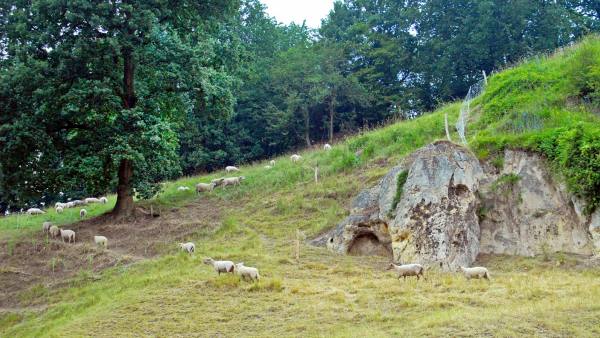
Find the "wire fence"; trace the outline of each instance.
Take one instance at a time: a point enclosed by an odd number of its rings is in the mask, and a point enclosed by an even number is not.
[[[470,87],[467,95],[464,100],[460,110],[459,118],[456,124],[456,128],[460,136],[461,140],[466,147],[467,142],[465,134],[466,127],[468,123],[470,112],[470,105],[472,101],[483,93],[484,89],[484,80],[482,79]]]

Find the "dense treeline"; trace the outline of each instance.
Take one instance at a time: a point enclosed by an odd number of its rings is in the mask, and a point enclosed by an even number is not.
[[[139,2],[120,1],[49,0],[45,1],[0,1],[0,194],[4,203],[20,207],[63,198],[96,195],[109,191],[118,191],[117,212],[125,213],[133,207],[131,195],[133,186],[141,198],[152,196],[160,188],[159,181],[185,174],[215,170],[226,165],[263,159],[320,141],[331,140],[336,133],[352,131],[393,117],[410,118],[436,107],[437,103],[463,97],[471,84],[481,78],[481,74],[575,41],[586,33],[599,30],[600,9],[596,1],[524,0],[338,1],[318,31],[299,24],[283,25],[267,15],[264,6],[257,0],[208,2],[186,1],[166,4],[159,0]]]

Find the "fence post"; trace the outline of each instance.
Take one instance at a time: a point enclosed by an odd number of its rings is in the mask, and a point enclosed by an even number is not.
[[[446,132],[448,140],[449,141],[451,142],[451,139],[449,133],[448,125],[448,121],[447,112],[445,115],[445,124]]]
[[[318,176],[317,178],[318,174],[318,166],[317,166],[314,168],[315,172],[315,183],[318,183]]]
[[[299,270],[299,228],[297,228],[296,239],[296,259],[297,267]]]
[[[484,78],[485,85],[489,84],[488,83],[486,74],[485,70],[482,70],[482,71]]]

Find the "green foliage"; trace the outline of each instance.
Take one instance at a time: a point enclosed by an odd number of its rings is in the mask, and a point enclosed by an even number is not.
[[[400,173],[398,175],[396,183],[397,184],[396,188],[396,192],[392,202],[390,211],[388,212],[388,216],[391,216],[392,211],[396,209],[397,205],[400,201],[402,199],[403,193],[403,187],[407,180],[409,172],[409,169],[405,169]]]

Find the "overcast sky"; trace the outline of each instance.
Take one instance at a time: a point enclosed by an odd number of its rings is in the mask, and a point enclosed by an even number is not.
[[[307,26],[314,28],[320,27],[321,23],[321,19],[325,18],[333,8],[334,0],[259,0],[268,7],[267,12],[270,16],[275,17],[277,21],[286,24],[293,22],[300,24],[306,19]]]

